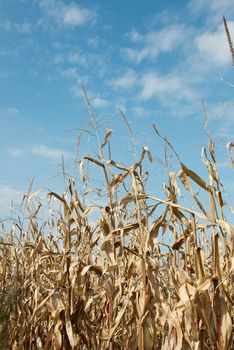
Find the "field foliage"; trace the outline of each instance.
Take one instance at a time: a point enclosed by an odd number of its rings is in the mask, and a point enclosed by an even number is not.
[[[0,348],[20,350],[78,349],[91,350],[117,349],[146,350],[205,350],[225,350],[234,349],[233,339],[234,271],[234,229],[225,214],[226,205],[222,195],[223,189],[219,176],[213,141],[210,135],[206,116],[204,112],[209,145],[203,149],[203,165],[208,173],[207,181],[183,163],[171,144],[154,125],[155,136],[161,138],[165,151],[163,164],[167,172],[164,188],[164,195],[159,198],[147,189],[147,180],[150,174],[147,166],[156,159],[147,147],[143,147],[137,161],[128,166],[116,162],[111,155],[111,141],[112,133],[110,129],[100,133],[85,90],[83,90],[90,115],[92,130],[96,135],[100,151],[95,157],[87,156],[78,160],[80,176],[77,184],[74,178],[69,178],[65,193],[48,192],[49,205],[48,219],[41,215],[42,202],[36,198],[31,189],[24,195],[22,206],[23,214],[14,220],[11,229],[6,229],[3,221],[0,242]],[[97,189],[92,188],[90,177],[95,167],[102,176],[106,195],[102,199],[102,205],[94,205],[89,195],[97,196]],[[181,167],[178,173],[173,172],[169,166],[168,150]],[[183,206],[181,195],[186,192],[191,197],[191,206]],[[230,47],[233,56],[233,48],[226,21],[225,23]],[[125,122],[130,132],[132,128],[122,113]],[[231,142],[229,148],[231,153],[234,147]],[[54,200],[58,204],[53,208]]]
[[[182,162],[169,141],[161,135],[154,124],[154,130],[165,146],[164,166],[169,172],[162,199],[147,192],[148,165],[155,160],[147,146],[143,148],[137,162],[128,167],[111,159],[111,130],[107,130],[105,136],[100,135],[87,95],[84,90],[93,128],[99,144],[99,153],[95,158],[87,156],[79,160],[80,178],[78,187],[74,179],[70,178],[65,193],[49,192],[48,197],[50,203],[55,199],[59,205],[54,210],[51,205],[48,220],[40,218],[41,202],[35,199],[31,189],[23,196],[24,218],[15,219],[11,229],[2,233],[0,244],[0,343],[1,349],[131,349],[147,350],[156,349],[233,349],[234,257],[234,229],[224,215],[225,204],[222,197],[222,185],[219,177],[213,142],[207,126],[208,147],[203,149],[203,161],[208,173],[209,183]],[[106,195],[101,206],[95,207],[87,197],[93,190],[87,176],[87,165],[89,169],[96,167],[102,172]],[[173,153],[181,168],[177,174],[169,170],[167,155],[167,150]],[[191,208],[180,205],[182,191],[187,191],[192,200]],[[203,204],[199,197],[198,192],[205,200]],[[124,115],[125,124],[130,127]],[[105,149],[108,157],[104,159]]]

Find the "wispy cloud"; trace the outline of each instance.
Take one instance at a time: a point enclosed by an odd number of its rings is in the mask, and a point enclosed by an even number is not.
[[[139,96],[142,100],[147,100],[153,97],[160,98],[158,99],[165,100],[171,97],[177,100],[189,100],[193,99],[195,95],[195,91],[191,87],[187,86],[185,81],[180,77],[174,74],[164,75],[159,75],[153,72],[148,72],[142,75],[140,82],[141,86],[141,90]]]
[[[75,64],[84,65],[88,64],[87,63],[87,57],[83,54],[77,51],[73,52],[72,52],[68,54],[68,62]]]
[[[136,84],[137,79],[137,75],[136,74],[132,69],[128,69],[120,76],[116,78],[111,80],[110,83],[114,88],[128,89],[132,87]]]
[[[8,19],[6,19],[0,22],[0,28],[5,31],[11,31],[13,26],[11,21]]]
[[[109,82],[112,87],[119,90],[127,90],[134,88],[136,92],[135,101],[141,102],[143,101],[147,101],[153,98],[157,98],[162,102],[166,102],[168,106],[171,104],[175,105],[175,103],[183,101],[189,102],[193,100],[198,97],[197,89],[192,78],[188,77],[185,72],[180,72],[180,70],[174,71],[168,74],[160,74],[153,71],[149,70],[143,73],[140,70],[137,75],[132,69],[128,69],[120,76],[113,79]],[[134,109],[134,113],[138,115],[138,116],[143,115],[144,111],[141,107]]]
[[[104,65],[104,60],[102,55],[98,53],[85,52],[79,49],[80,50],[70,50],[66,52],[65,50],[62,52],[57,53],[52,57],[51,62],[54,65],[61,65],[65,63],[75,66],[78,65],[86,68],[92,66],[90,65],[95,65],[95,69],[99,68]]]
[[[25,150],[24,150],[17,148],[9,148],[7,151],[8,154],[12,157],[18,158],[23,156],[25,154]]]
[[[94,14],[96,14],[92,11],[86,8],[82,8],[79,6],[75,4],[72,5],[64,7],[63,12],[63,22],[65,25],[72,26],[79,26],[91,21],[92,22],[93,21],[95,17]]]
[[[94,98],[92,101],[92,105],[97,108],[101,108],[106,107],[110,104],[109,103],[107,100],[100,98]]]
[[[100,38],[98,36],[95,36],[88,38],[87,42],[90,47],[94,49],[98,48],[98,47],[100,43]]]
[[[81,85],[79,84],[75,84],[71,86],[71,91],[72,95],[76,98],[80,98],[83,97],[83,93],[81,87]]]
[[[9,214],[9,210],[11,207],[12,201],[15,203],[20,201],[23,193],[17,189],[8,185],[0,184],[0,210],[1,216],[6,215],[4,214]]]
[[[78,80],[79,76],[79,75],[76,68],[70,68],[66,69],[62,71],[61,70],[60,76],[61,74],[61,77],[71,80]]]
[[[69,68],[64,70],[63,70],[59,73],[61,77],[68,80],[72,82],[72,84],[70,87],[71,94],[76,98],[79,98],[83,96],[83,92],[82,91],[81,86],[86,84],[88,82],[89,78],[88,76],[81,76],[76,68]]]
[[[116,102],[115,107],[117,111],[121,110],[121,112],[125,113],[127,112],[127,108],[126,106],[125,99],[123,98],[121,98]]]
[[[0,117],[5,118],[9,117],[13,117],[19,115],[20,112],[16,107],[12,106],[11,107],[3,108],[5,109],[0,109]]]
[[[231,161],[230,160],[228,156],[227,155],[227,159],[225,160],[220,161],[218,164],[218,168],[221,169],[219,168],[226,169],[232,169]]]
[[[57,160],[63,156],[64,158],[71,159],[73,158],[73,153],[69,151],[65,150],[61,148],[57,148],[49,147],[45,145],[41,144],[37,145],[33,145],[31,148],[27,146],[23,148],[11,147],[6,150],[7,154],[11,157],[17,158],[21,157],[25,155],[30,155],[43,157],[45,158]]]
[[[45,145],[36,145],[32,147],[31,151],[33,155],[41,156],[42,157],[57,160],[57,159],[61,159],[62,156],[68,159],[74,158],[72,152],[67,151],[59,148],[51,148]]]
[[[68,27],[73,27],[82,26],[86,24],[93,24],[96,19],[96,12],[94,9],[90,9],[85,7],[81,7],[81,6],[73,2],[67,5],[61,1],[55,0],[41,0],[41,6],[47,15],[56,21],[60,25]]]
[[[151,111],[150,111],[145,108],[141,106],[137,106],[133,107],[133,113],[138,117],[149,117],[151,115]]]
[[[225,101],[227,102],[211,103],[207,104],[206,109],[207,107],[207,114],[210,120],[214,120],[229,121],[233,123],[234,109],[234,103],[231,101]]]
[[[57,53],[52,57],[51,62],[54,66],[55,65],[63,64],[65,60],[64,54],[60,53]]]
[[[200,0],[191,0],[189,3],[188,7],[192,15],[197,15],[195,16],[207,14],[206,15],[209,22],[213,22],[215,23],[219,22],[223,15],[227,16],[230,15],[232,16],[234,12],[234,9],[232,1],[228,0],[221,0],[223,1],[217,0],[208,1]]]
[[[196,38],[196,43],[197,47],[203,58],[210,63],[217,64],[215,65],[221,66],[226,65],[230,65],[231,61],[231,56],[226,36],[223,26],[224,25],[220,25],[217,30],[213,31],[207,31],[202,34]],[[228,23],[229,31],[233,38],[234,35],[234,21]]]
[[[10,107],[6,108],[5,112],[8,114],[14,115],[19,114],[19,110],[15,107]]]
[[[8,19],[6,19],[0,22],[0,28],[5,31],[12,31],[14,30],[20,33],[27,34],[28,34],[32,33],[33,29],[33,28],[32,24],[28,21],[18,22],[20,23],[13,22]]]
[[[215,129],[217,130],[213,132],[214,137],[219,140],[223,140],[225,143],[229,142],[233,142],[233,139],[234,131],[231,126],[227,124],[229,123],[222,123],[218,129]]]
[[[183,26],[179,25],[170,25],[172,26],[167,26],[158,31],[152,31],[144,35],[139,34],[136,30],[129,33],[128,32],[128,36],[133,43],[139,47],[137,48],[131,48],[127,47],[122,50],[123,53],[127,59],[134,63],[139,63],[146,59],[153,59],[157,58],[160,53],[167,53],[171,52],[180,45],[183,41],[185,37],[186,33]]]

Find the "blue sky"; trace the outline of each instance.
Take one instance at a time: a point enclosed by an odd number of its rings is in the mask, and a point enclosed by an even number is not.
[[[217,156],[220,161],[220,171],[227,193],[228,201],[232,202],[234,189],[231,168],[226,143],[233,142],[234,126],[233,120],[234,112],[233,89],[234,77],[231,58],[223,28],[222,15],[226,16],[230,31],[234,38],[234,9],[232,0],[151,1],[133,0],[106,1],[14,0],[0,0],[0,125],[1,129],[0,148],[0,204],[1,216],[8,215],[11,199],[17,201],[27,188],[29,180],[35,175],[34,188],[46,193],[47,189],[63,191],[64,185],[61,176],[61,158],[63,154],[68,173],[74,176],[74,152],[79,128],[85,128],[89,118],[80,86],[85,85],[96,117],[103,121],[103,127],[113,129],[113,153],[116,160],[128,164],[133,161],[128,132],[122,122],[118,109],[123,111],[131,123],[139,147],[148,146],[156,157],[162,155],[162,147],[158,141],[152,128],[152,123],[156,123],[163,134],[167,135],[185,163],[202,174],[201,148],[206,144],[206,136],[201,109],[201,100],[205,101],[211,131],[216,143]],[[95,153],[95,140],[84,133],[81,138],[80,155]]]

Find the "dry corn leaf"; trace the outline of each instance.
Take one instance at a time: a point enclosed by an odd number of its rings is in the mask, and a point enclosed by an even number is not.
[[[232,337],[233,329],[232,320],[226,303],[224,298],[221,296],[219,301],[220,305],[221,330],[222,338],[222,349],[224,350],[230,350],[233,344],[233,335]]]
[[[198,175],[192,170],[187,168],[182,162],[181,164],[182,170],[185,172],[187,176],[188,176],[201,187],[205,190],[208,191],[210,190],[210,188],[208,184],[206,184],[206,182]]]
[[[233,154],[234,144],[230,142],[229,142],[226,147],[229,151],[230,153],[230,158],[233,169],[234,167],[234,163]]]
[[[134,290],[133,286],[129,291],[127,297],[126,297],[123,305],[116,318],[114,322],[114,326],[110,329],[108,336],[108,344],[109,344],[114,334],[122,319],[127,308],[129,304],[129,301],[131,297]]]
[[[106,145],[110,138],[112,134],[112,130],[110,129],[108,129],[106,133],[104,141],[102,145],[101,144],[101,149],[103,149],[105,145]]]
[[[159,198],[148,194],[144,176],[148,171],[149,162],[143,162],[146,154],[151,162],[153,158],[148,148],[144,147],[137,161],[128,168],[112,160],[106,161],[101,150],[109,141],[112,132],[108,129],[97,158],[87,157],[85,159],[101,167],[105,186],[99,189],[93,188],[83,174],[84,157],[80,162],[80,174],[83,184],[70,178],[64,194],[48,193],[51,217],[45,222],[38,217],[39,213],[35,195],[30,196],[32,188],[25,198],[27,214],[26,219],[19,217],[9,232],[0,233],[0,348],[2,339],[7,342],[5,347],[20,350],[39,348],[61,350],[67,348],[90,350],[118,349],[173,350],[210,349],[212,345],[216,348],[228,349],[232,347],[234,257],[234,228],[221,212],[225,210],[218,176],[213,143],[209,134],[209,148],[211,159],[207,169],[211,182],[209,186],[194,172],[181,163],[181,169],[178,175],[183,185],[190,193],[200,212],[180,204],[180,190],[176,182],[175,173],[169,172],[169,184],[166,188],[168,198]],[[193,192],[190,179],[210,194],[210,202],[207,209],[200,200]],[[92,127],[98,137],[98,122],[90,109]],[[168,140],[163,138],[165,143],[180,160]],[[170,170],[169,160],[165,146],[165,161]],[[6,337],[2,337],[3,329],[9,330]],[[7,315],[5,322],[2,315]],[[66,174],[63,168],[64,180]],[[206,214],[210,209],[211,215]]]

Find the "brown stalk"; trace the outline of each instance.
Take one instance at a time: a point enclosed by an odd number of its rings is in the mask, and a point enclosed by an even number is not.
[[[234,66],[234,51],[232,39],[228,28],[227,22],[225,17],[223,16],[224,27],[228,42],[229,48],[231,53],[232,59],[232,63]]]

